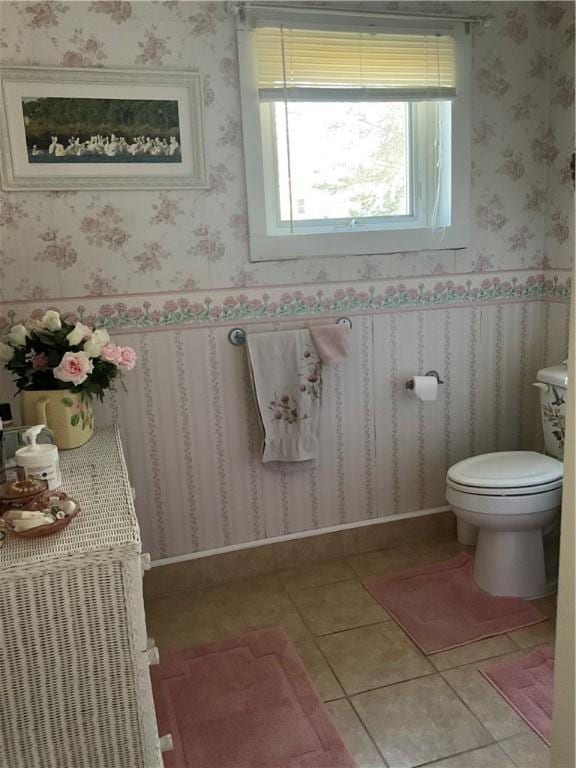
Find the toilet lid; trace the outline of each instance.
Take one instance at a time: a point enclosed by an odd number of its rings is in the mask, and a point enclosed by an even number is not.
[[[525,451],[513,451],[484,454],[466,459],[452,466],[448,472],[448,479],[460,485],[473,486],[483,488],[519,488],[530,487],[547,483],[561,479],[563,475],[563,465],[561,461],[537,452]]]

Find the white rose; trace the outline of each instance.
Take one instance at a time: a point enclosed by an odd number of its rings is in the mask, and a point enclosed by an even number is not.
[[[44,315],[41,321],[43,328],[47,330],[54,331],[61,329],[62,325],[60,315],[57,311],[53,310],[47,310]]]
[[[83,340],[92,338],[92,330],[88,327],[79,322],[77,322],[74,328],[66,337],[69,343],[69,345],[74,346],[79,345]]]
[[[97,357],[101,354],[102,349],[110,340],[108,332],[104,329],[96,329],[89,340],[83,346],[84,351],[88,357]]]
[[[96,328],[93,335],[103,342],[103,344],[107,344],[110,340],[109,332],[104,328]]]
[[[0,342],[0,361],[6,363],[11,361],[14,357],[15,353],[13,348],[7,344]]]
[[[8,340],[10,344],[14,347],[24,346],[26,343],[26,339],[29,334],[26,328],[23,324],[17,324],[12,327],[8,335]]]

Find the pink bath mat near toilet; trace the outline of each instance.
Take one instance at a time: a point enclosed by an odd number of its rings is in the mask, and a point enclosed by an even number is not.
[[[546,743],[550,744],[552,729],[554,651],[552,647],[546,647],[532,652],[526,656],[507,662],[496,664],[480,672],[487,680],[506,700],[526,722]]]
[[[160,652],[160,665],[150,668],[160,736],[171,732],[175,748],[163,754],[165,768],[355,768],[355,763],[343,743],[286,634],[278,630],[261,630],[243,636],[191,648]]]
[[[479,589],[473,580],[473,558],[463,551],[452,559],[364,580],[364,584],[371,593],[390,614],[425,654],[432,654],[544,621],[546,617],[523,598],[492,597]]]

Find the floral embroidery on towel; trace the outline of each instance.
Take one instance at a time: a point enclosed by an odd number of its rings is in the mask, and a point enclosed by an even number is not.
[[[285,421],[289,424],[292,424],[309,417],[306,413],[301,417],[299,417],[296,402],[290,395],[284,394],[279,397],[275,392],[275,398],[270,402],[269,409],[273,412],[275,420],[281,420]]]
[[[322,385],[321,372],[321,363],[317,356],[308,347],[303,354],[305,365],[305,370],[297,373],[301,381],[299,388],[301,395],[307,395],[312,400],[316,400],[320,397]],[[308,419],[309,415],[306,411],[301,416],[298,409],[299,404],[294,397],[286,392],[279,396],[275,391],[274,398],[269,404],[269,408],[273,413],[274,419],[278,421],[282,420],[289,424]]]
[[[300,378],[304,379],[299,388],[302,393],[307,393],[314,401],[320,397],[322,385],[321,372],[321,363],[317,355],[312,353],[311,348],[307,348],[303,355],[306,362],[306,366],[307,370],[303,373],[299,373]]]

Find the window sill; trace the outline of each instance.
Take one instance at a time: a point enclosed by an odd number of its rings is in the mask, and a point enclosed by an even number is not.
[[[342,232],[330,234],[282,235],[250,234],[250,261],[255,262],[321,257],[364,255],[409,252],[424,250],[448,250],[464,248],[469,245],[468,227],[464,225],[453,225],[440,229],[404,229],[390,230]]]

